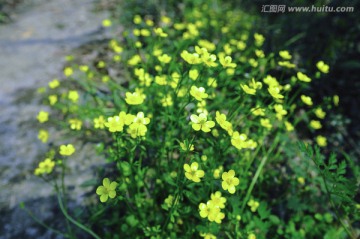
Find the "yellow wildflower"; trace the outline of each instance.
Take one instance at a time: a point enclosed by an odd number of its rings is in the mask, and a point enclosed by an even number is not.
[[[209,96],[208,95],[205,91],[205,88],[201,87],[192,86],[190,90],[190,95],[192,95],[196,100],[201,101],[204,99],[205,99]]]
[[[56,79],[55,79],[50,82],[48,84],[51,89],[53,89],[57,88],[60,84],[60,82]]]
[[[285,122],[285,127],[288,132],[289,130],[289,132],[294,130],[294,128],[292,124],[290,122],[286,121]]]
[[[207,117],[204,113],[200,113],[199,116],[195,115],[194,114],[190,116],[190,117],[192,124],[192,128],[196,131],[202,130],[204,132],[210,132],[211,128],[212,128],[215,126],[215,122],[213,121],[207,121]]]
[[[74,130],[80,130],[82,126],[82,121],[77,119],[71,119],[69,120],[70,126],[70,128]]]
[[[224,172],[222,175],[222,188],[225,190],[229,190],[227,191],[231,194],[234,194],[236,190],[235,186],[239,185],[240,180],[236,177],[235,176],[235,171],[233,170],[229,170],[228,172]]]
[[[247,204],[250,208],[251,211],[254,212],[256,211],[260,204],[258,204],[260,203],[254,200],[252,198]]]
[[[167,54],[163,54],[163,55],[158,56],[158,60],[163,63],[166,64],[170,62],[172,58],[168,55]]]
[[[52,172],[55,165],[55,162],[50,159],[51,158],[46,158],[44,161],[40,162],[38,168],[36,168],[34,173],[35,175],[46,174],[50,174]]]
[[[337,106],[339,105],[339,96],[338,95],[334,95],[333,98],[334,105]]]
[[[211,201],[213,205],[220,208],[221,209],[225,208],[225,204],[227,200],[226,199],[225,197],[222,197],[222,195],[220,191],[216,191],[216,192],[211,194]]]
[[[102,26],[105,27],[110,27],[112,24],[111,20],[107,19],[104,19],[102,22]]]
[[[311,97],[303,95],[301,95],[301,100],[307,105],[312,106],[313,104]]]
[[[316,67],[322,72],[326,74],[329,73],[329,65],[325,64],[323,61],[319,61],[318,63],[317,61]]]
[[[310,123],[310,127],[312,127],[314,129],[321,129],[322,127],[321,122],[316,120],[311,120]]]
[[[315,110],[315,114],[318,118],[323,119],[325,118],[326,114],[322,109],[323,108],[318,108]]]
[[[104,129],[105,128],[105,124],[106,122],[104,116],[100,115],[102,116],[100,116],[97,118],[93,119],[94,124],[94,128]]]
[[[309,77],[305,74],[301,72],[299,72],[297,73],[297,77],[300,81],[307,82],[311,82],[311,78]]]
[[[38,113],[37,118],[40,123],[44,123],[44,122],[48,121],[48,119],[49,113],[45,111],[42,111],[42,110]]]
[[[281,99],[285,97],[281,94],[280,93],[280,88],[277,86],[269,86],[268,91],[272,97],[276,99]]]
[[[260,124],[264,127],[268,129],[271,129],[272,127],[272,125],[269,119],[265,118],[261,118],[260,120]]]
[[[292,58],[291,54],[286,50],[281,51],[279,53],[280,57],[286,60],[290,60]]]
[[[274,104],[274,108],[276,112],[276,116],[278,120],[282,120],[283,116],[287,115],[287,111],[282,107],[284,106],[280,104],[276,104],[275,106]]]
[[[73,73],[73,69],[70,67],[66,67],[64,70],[64,75],[67,77],[71,76]]]
[[[38,133],[38,138],[41,142],[46,143],[48,140],[49,135],[48,131],[41,129],[40,129]]]
[[[69,98],[72,102],[76,103],[78,101],[79,97],[79,95],[77,91],[72,90],[68,92],[68,100]]]
[[[59,151],[60,155],[66,156],[70,156],[71,155],[75,152],[75,147],[71,144],[67,144],[69,145],[62,145],[61,144],[60,149]]]
[[[237,65],[236,64],[232,62],[232,60],[231,56],[223,56],[219,57],[220,64],[225,68],[236,68]]]
[[[190,79],[194,80],[194,81],[198,78],[199,74],[198,70],[196,69],[192,69],[189,71],[189,75]]]
[[[107,201],[109,197],[110,198],[115,198],[116,194],[116,188],[118,184],[116,182],[112,182],[108,179],[110,178],[104,178],[103,181],[103,185],[98,187],[96,190],[96,195],[97,193],[100,197],[100,201],[103,203]]]
[[[58,99],[57,95],[49,95],[49,97],[48,97],[50,105],[54,105],[58,100]]]
[[[108,118],[106,123],[103,124],[107,127],[108,127],[110,132],[119,132],[123,131],[124,122],[122,120],[121,121],[119,116],[113,116],[115,117],[110,117]]]
[[[316,137],[316,142],[320,147],[324,147],[327,146],[327,138],[323,136],[320,135]]]
[[[198,170],[199,166],[197,162],[193,162],[191,165],[187,164],[184,164],[185,176],[188,179],[194,182],[200,182],[202,177],[204,177],[205,174],[203,170]]]
[[[128,92],[126,92],[126,96],[125,100],[127,104],[132,105],[138,105],[143,103],[145,98],[147,97],[143,94],[139,94],[138,92],[132,92],[134,93]]]

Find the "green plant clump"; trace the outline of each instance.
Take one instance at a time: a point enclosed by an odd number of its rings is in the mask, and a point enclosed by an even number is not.
[[[333,155],[328,160],[320,152],[319,147],[327,147],[328,141],[320,132],[328,112],[340,103],[337,95],[315,105],[308,90],[311,83],[329,72],[329,66],[320,59],[315,63],[317,71],[306,71],[286,48],[279,52],[264,52],[262,46],[266,40],[263,35],[252,30],[253,17],[238,9],[215,6],[216,1],[196,1],[183,5],[175,14],[145,15],[133,14],[131,28],[110,40],[103,57],[92,64],[77,64],[69,57],[63,80],[54,79],[48,86],[40,89],[50,110],[41,110],[37,117],[42,126],[38,138],[45,143],[51,142],[50,151],[35,170],[35,174],[52,183],[58,193],[59,204],[71,228],[76,227],[95,238],[207,238],[355,238],[358,232],[359,206],[354,200],[358,183],[349,179],[358,177],[359,167],[353,165],[353,173],[347,172],[346,160],[337,161]],[[80,141],[92,144],[103,161],[103,166],[96,171],[97,176],[85,184],[92,189],[85,214],[76,217],[67,210],[64,182],[69,162],[81,150]],[[58,143],[49,131],[50,127],[62,132],[64,144]],[[299,145],[298,132],[316,136]],[[108,19],[103,22],[104,27],[113,27],[114,23]],[[63,233],[67,238],[75,237],[70,233]]]

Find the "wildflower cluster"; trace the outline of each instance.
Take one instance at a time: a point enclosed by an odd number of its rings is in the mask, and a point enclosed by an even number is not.
[[[285,205],[281,200],[268,200],[267,193],[273,195],[279,192],[290,199],[303,183],[298,183],[298,178],[308,178],[297,163],[296,134],[300,124],[305,124],[316,137],[310,141],[324,147],[328,144],[326,137],[317,132],[323,128],[328,107],[317,103],[305,89],[320,76],[329,72],[329,66],[320,61],[316,66],[319,72],[306,71],[287,49],[282,49],[278,52],[267,52],[263,46],[267,40],[263,34],[256,32],[252,28],[253,17],[237,9],[233,9],[228,6],[215,10],[209,2],[200,0],[191,3],[186,1],[177,15],[143,15],[135,12],[131,17],[131,23],[121,36],[115,35],[104,50],[107,54],[99,56],[95,63],[75,62],[69,57],[63,79],[53,79],[46,90],[45,101],[51,110],[47,111],[41,110],[36,117],[43,128],[38,133],[39,140],[59,145],[44,126],[51,123],[62,129],[66,129],[64,134],[94,146],[98,154],[98,160],[104,159],[103,164],[97,172],[97,182],[92,184],[93,199],[99,203],[93,206],[91,220],[103,223],[94,229],[107,238],[123,237],[134,238],[190,238],[195,234],[205,238],[266,238],[268,232],[274,237],[303,238],[295,225],[300,219],[291,222],[293,226],[290,231],[286,217],[279,216],[274,208],[286,207],[290,211],[295,211],[297,200]],[[71,161],[76,149],[71,143],[58,147],[59,156],[63,158],[61,170],[65,170],[67,161]],[[42,163],[36,170],[37,175],[50,174],[54,166],[51,160]],[[307,218],[313,212],[297,211],[300,218]],[[115,24],[108,20],[102,22],[104,27],[112,28]],[[282,182],[295,182],[292,188],[285,187]],[[315,236],[310,232],[306,232],[309,238]],[[276,232],[269,227],[278,228]],[[303,221],[298,226],[306,225]]]

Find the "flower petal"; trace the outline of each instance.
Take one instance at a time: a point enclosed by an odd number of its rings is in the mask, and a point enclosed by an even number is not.
[[[108,200],[108,194],[104,194],[100,196],[100,201],[104,203],[105,202]]]

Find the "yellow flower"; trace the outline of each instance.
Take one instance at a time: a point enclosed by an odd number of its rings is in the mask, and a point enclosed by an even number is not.
[[[183,141],[185,142],[180,142],[180,146],[183,151],[189,151],[187,150],[191,151],[194,151],[194,146],[193,144],[189,144],[188,146],[187,142]]]
[[[238,178],[236,177],[235,176],[235,171],[233,170],[229,170],[228,172],[224,172],[222,175],[222,188],[225,190],[229,190],[227,191],[231,194],[234,194],[236,190],[236,188],[235,188],[239,183],[240,182]]]
[[[294,128],[292,124],[290,122],[286,121],[285,123],[285,127],[288,132],[289,130],[289,132],[294,130]]]
[[[226,199],[225,197],[222,197],[222,195],[220,191],[218,191],[216,192],[211,194],[211,201],[213,205],[220,208],[221,209],[225,208],[225,204],[227,200]]]
[[[213,127],[215,126],[215,122],[213,121],[207,121],[207,117],[204,113],[200,113],[199,116],[195,115],[194,114],[190,116],[190,117],[192,124],[192,128],[196,131],[202,130],[204,132],[210,132]]]
[[[265,40],[265,37],[263,35],[256,33],[254,34],[255,44],[257,46],[262,46]]]
[[[143,112],[139,112],[133,119],[133,121],[131,125],[129,126],[128,133],[130,133],[133,138],[138,137],[142,137],[146,135],[147,129],[146,125],[150,123],[150,119],[146,117],[145,117]],[[128,118],[130,117],[128,116],[127,116]]]
[[[123,131],[124,122],[121,120],[119,116],[113,116],[115,117],[110,117],[108,118],[106,123],[103,124],[107,127],[108,127],[110,132],[119,132]]]
[[[198,78],[199,74],[198,70],[197,69],[193,69],[189,71],[189,75],[190,79],[194,80],[194,81]]]
[[[194,54],[187,52],[189,51],[184,50],[183,52],[182,50],[181,56],[187,63],[192,64],[200,64],[201,62],[201,60],[199,54],[195,53],[192,53]]]
[[[138,92],[132,92],[134,93],[128,92],[126,92],[126,96],[125,100],[127,104],[132,105],[138,105],[143,103],[145,98],[147,97],[143,94],[139,94]]]
[[[60,84],[60,82],[56,79],[55,79],[50,82],[48,84],[51,89],[53,89],[57,88]]]
[[[231,56],[223,56],[219,57],[220,64],[225,68],[236,68],[237,65],[234,63],[232,63],[232,59]]]
[[[69,120],[70,126],[70,128],[74,130],[80,130],[82,126],[82,121],[77,119],[71,119]]]
[[[280,57],[286,60],[290,60],[292,58],[291,54],[286,50],[281,51],[279,53]]]
[[[249,234],[247,239],[256,239],[256,235],[252,233]]]
[[[214,221],[219,224],[221,223],[221,221],[225,216],[225,214],[220,211],[220,208],[213,204],[213,203],[211,200],[206,203],[200,203],[199,206],[199,213],[202,218],[208,218],[209,221]]]
[[[135,15],[133,19],[134,24],[138,24],[137,25],[141,23],[142,21],[142,19],[140,15]]]
[[[159,85],[167,85],[167,77],[166,75],[162,75],[160,76],[156,76],[155,79],[155,83]]]
[[[231,138],[231,142],[233,146],[240,150],[240,149],[248,147],[247,146],[247,141],[246,143],[247,137],[245,134],[240,134],[240,133],[236,131],[232,134]]]
[[[35,169],[35,175],[46,174],[50,174],[52,172],[55,165],[55,162],[53,161],[49,158],[48,158],[41,162],[40,161],[38,168]]]
[[[161,99],[162,106],[165,107],[171,106],[173,105],[173,101],[171,95],[169,94],[165,96]]]
[[[301,95],[301,100],[307,105],[312,106],[313,104],[311,97],[303,95]]]
[[[208,96],[208,94],[206,93],[204,88],[203,87],[199,87],[199,88],[195,86],[192,86],[190,90],[190,93],[196,100],[201,101],[204,99],[206,99]]]
[[[70,156],[71,155],[75,152],[75,147],[71,144],[67,144],[69,145],[62,145],[61,144],[60,149],[59,151],[60,155],[66,156]]]
[[[246,94],[255,95],[256,91],[256,89],[251,89],[248,85],[244,85],[240,84],[241,88],[243,89]]]
[[[269,119],[265,118],[261,118],[260,120],[260,124],[264,127],[268,129],[271,129],[272,127],[272,125]]]
[[[78,101],[79,97],[79,95],[77,91],[69,91],[68,94],[68,99],[69,99],[75,103]]]
[[[48,131],[41,129],[40,129],[38,133],[38,138],[41,142],[46,143],[48,139],[49,135]]]
[[[100,196],[100,201],[103,203],[107,201],[109,197],[111,198],[115,198],[116,194],[116,188],[118,184],[116,182],[112,182],[108,179],[110,178],[104,178],[103,181],[103,185],[98,187],[96,190],[96,194]]]
[[[268,91],[272,97],[276,99],[280,99],[284,98],[284,96],[280,94],[280,88],[277,86],[269,86]]]
[[[216,88],[217,86],[217,82],[215,78],[210,77],[209,79],[208,77],[207,85],[210,87]]]
[[[260,107],[255,107],[257,108],[253,108],[250,110],[253,115],[258,116],[265,116],[265,109]]]
[[[280,61],[279,60],[278,65],[281,66],[288,68],[295,68],[296,65],[292,63],[291,63],[288,61]]]
[[[112,24],[111,20],[107,19],[104,19],[102,22],[102,26],[105,27],[110,27]]]
[[[48,97],[50,105],[54,105],[57,101],[58,99],[57,95],[49,95],[49,97]]]
[[[321,129],[322,127],[321,122],[316,120],[311,120],[310,123],[310,127],[312,127],[314,129]]]
[[[100,116],[97,118],[93,119],[94,124],[94,128],[104,129],[105,127],[105,121],[106,123],[104,116]]]
[[[158,56],[158,60],[163,63],[166,64],[170,62],[172,58],[168,55],[167,54],[163,54],[163,55]]]
[[[199,166],[197,162],[193,162],[191,165],[191,166],[188,164],[184,164],[185,176],[188,179],[194,182],[200,182],[202,177],[204,177],[205,174],[203,170],[198,170]]]
[[[320,62],[317,62],[316,67],[322,72],[326,74],[329,72],[329,66],[322,61],[318,61]]]
[[[333,98],[334,105],[337,106],[339,105],[339,96],[338,95],[334,95]]]
[[[71,76],[73,73],[73,69],[70,67],[66,67],[64,70],[64,75],[67,77]]]
[[[232,130],[232,124],[226,120],[226,115],[224,114],[222,114],[218,111],[216,111],[216,121],[221,127],[222,128],[227,131]]]
[[[302,177],[298,177],[297,180],[299,184],[304,185],[305,183],[305,179]]]
[[[212,54],[211,54],[206,51],[207,52],[205,52],[201,55],[201,59],[204,64],[209,67],[216,67],[218,64],[214,61],[216,61],[216,55]]]
[[[140,32],[141,35],[145,37],[147,37],[151,35],[151,34],[150,30],[146,29],[141,29]]]
[[[156,35],[162,37],[162,38],[166,38],[168,35],[168,34],[164,32],[162,28],[155,28],[154,31]]]
[[[297,77],[300,81],[307,82],[311,82],[311,78],[310,78],[305,74],[301,72],[299,72],[297,73]]]
[[[270,87],[274,86],[279,87],[279,84],[276,78],[269,75],[267,75],[263,80],[263,82],[269,86]]]
[[[260,204],[258,204],[260,203],[254,200],[252,198],[247,204],[250,208],[251,211],[254,212],[256,211]]]
[[[327,138],[323,136],[320,135],[316,137],[316,141],[317,143],[320,147],[324,147],[327,146]]]
[[[37,118],[40,123],[44,123],[44,122],[48,121],[48,119],[49,113],[45,111],[40,111],[37,116]]]
[[[286,112],[288,111],[284,110],[283,105],[279,104],[275,104],[277,105],[274,105],[274,108],[276,112],[276,116],[278,120],[282,120],[283,116],[284,116],[288,113]]]
[[[210,233],[200,233],[200,236],[204,238],[205,239],[216,239],[218,238],[214,235]]]
[[[323,108],[318,108],[315,110],[315,114],[318,118],[323,119],[325,118],[326,114],[322,109]]]
[[[131,57],[127,62],[130,66],[134,66],[138,64],[142,61],[141,57],[139,55],[135,55]]]

